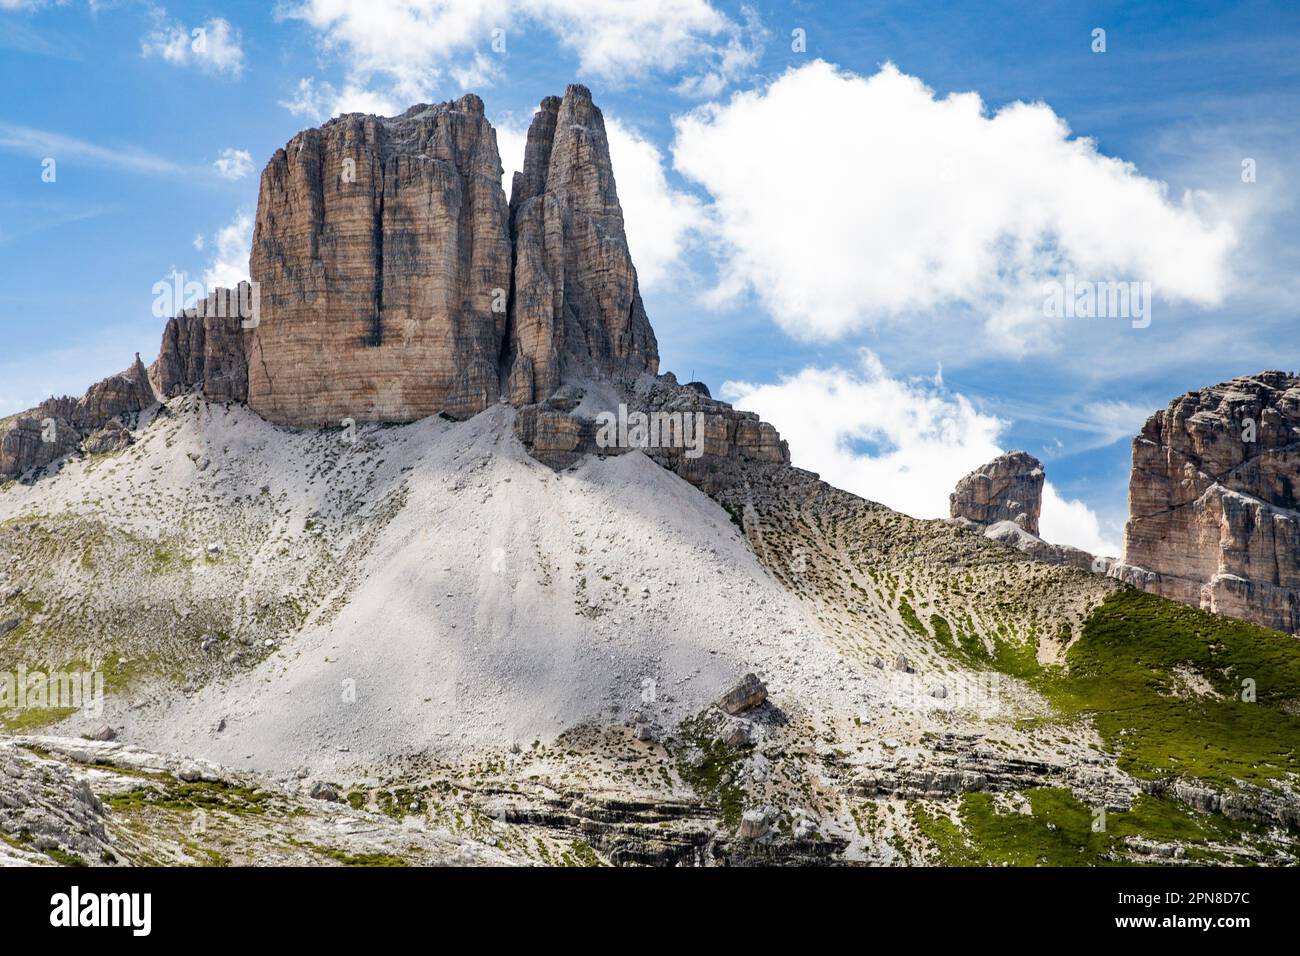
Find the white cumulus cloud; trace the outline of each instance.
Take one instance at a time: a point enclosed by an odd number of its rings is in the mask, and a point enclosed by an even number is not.
[[[527,139],[527,126],[508,119],[494,123],[497,138],[498,150],[503,167],[502,184],[508,200],[510,198],[514,173],[521,171],[523,166]]]
[[[326,82],[319,82],[311,78],[304,78],[299,80],[292,97],[278,103],[294,115],[303,116],[315,122],[321,122],[338,115],[355,112],[386,116],[399,115],[406,107],[399,107],[396,101],[383,94],[355,84],[347,84],[341,90]]]
[[[210,291],[218,287],[232,289],[240,282],[249,280],[249,261],[254,220],[251,212],[240,210],[231,222],[218,230],[211,240],[213,247],[213,255],[206,269],[203,279],[205,287]]]
[[[610,83],[630,83],[653,72],[699,67],[700,73],[686,80],[700,95],[714,95],[757,60],[757,47],[765,36],[752,11],[744,10],[745,23],[737,23],[705,0],[400,0],[303,0],[283,7],[281,16],[302,22],[318,34],[325,49],[343,58],[348,84],[358,90],[384,89],[383,95],[407,105],[433,99],[435,91],[449,79],[461,89],[488,85],[499,75],[514,43],[529,31],[546,30],[578,59],[578,73]]]
[[[1142,176],[1133,165],[1101,154],[1091,139],[1073,137],[1065,121],[1043,103],[1012,103],[991,113],[975,92],[939,97],[920,80],[888,64],[868,78],[817,61],[785,73],[763,89],[736,94],[725,104],[709,104],[676,119],[675,168],[713,195],[710,213],[722,251],[722,277],[712,299],[723,303],[750,289],[784,329],[803,338],[830,339],[886,320],[947,311],[984,324],[1001,349],[1014,354],[1052,347],[1057,329],[1044,316],[1044,283],[1072,272],[1082,279],[1150,281],[1155,297],[1207,306],[1220,302],[1230,286],[1228,256],[1237,239],[1234,227],[1205,211],[1216,207],[1207,197],[1190,193],[1173,199],[1164,183]]]
[[[1003,452],[998,440],[1007,423],[1000,418],[980,412],[965,396],[949,393],[935,381],[907,381],[891,376],[873,353],[862,350],[858,368],[807,368],[775,384],[724,383],[723,397],[771,422],[790,443],[793,464],[816,472],[833,485],[919,518],[948,517],[948,497],[959,478]]]
[[[178,21],[170,19],[162,8],[155,7],[152,11],[155,27],[141,39],[141,55],[146,58],[159,58],[175,66],[194,67],[209,73],[239,76],[243,69],[242,37],[240,31],[224,18],[219,17],[211,18],[192,28]]]
[[[702,203],[694,196],[673,188],[667,180],[663,155],[657,146],[634,129],[613,118],[607,118],[606,124],[612,162],[630,250],[642,289],[651,289],[671,278],[676,270],[682,267],[681,257],[692,235],[700,232],[706,226]]]
[[[873,352],[861,350],[857,368],[807,368],[774,384],[724,383],[721,396],[773,424],[789,443],[794,465],[816,472],[831,484],[917,518],[948,518],[949,496],[961,478],[1004,452],[1001,437],[1009,422],[978,410],[966,396],[946,390],[937,374],[933,379],[902,379],[891,375]],[[1097,516],[1082,502],[1063,499],[1049,481],[1045,489],[1039,527],[1045,540],[1106,554],[1118,553],[1102,534]]]
[[[226,148],[220,152],[218,159],[214,161],[213,166],[221,177],[230,180],[237,180],[245,177],[253,171],[253,162],[251,154],[246,150]]]
[[[1096,555],[1118,557],[1121,552],[1120,544],[1104,532],[1098,515],[1082,501],[1064,498],[1049,481],[1044,485],[1039,525],[1040,536],[1045,540],[1055,543],[1069,544]]]

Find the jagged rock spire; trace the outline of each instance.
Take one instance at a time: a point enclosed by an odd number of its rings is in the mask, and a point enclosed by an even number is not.
[[[516,406],[546,399],[568,377],[596,376],[626,383],[658,370],[658,345],[645,312],[627,242],[603,118],[585,85],[569,85],[563,98],[544,98],[529,130],[523,171],[515,175],[511,204],[511,232],[514,245],[514,280],[507,360],[509,366],[508,395]]]

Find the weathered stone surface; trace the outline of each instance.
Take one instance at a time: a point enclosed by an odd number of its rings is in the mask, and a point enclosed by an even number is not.
[[[754,840],[761,839],[769,833],[771,825],[768,813],[765,809],[752,809],[743,813],[738,833],[739,838],[747,840]]]
[[[83,444],[83,450],[89,455],[107,454],[123,450],[134,442],[130,430],[117,421],[110,421],[106,426],[88,435]]]
[[[1047,563],[1067,565],[1104,574],[1113,559],[1096,557],[1090,553],[1075,547],[1050,543],[1024,529],[1012,521],[1001,521],[982,529],[984,536],[1016,548],[1036,559]]]
[[[636,394],[637,407],[651,414],[703,415],[703,437],[702,454],[692,458],[693,451],[681,444],[646,449],[646,453],[664,467],[676,473],[708,494],[713,494],[743,479],[741,466],[746,462],[790,464],[789,447],[772,425],[761,421],[755,413],[735,410],[731,405],[708,397],[707,389],[679,385],[673,373],[665,373],[652,382],[641,382]]]
[[[166,399],[194,390],[212,402],[246,402],[248,397],[248,363],[245,345],[245,325],[252,323],[254,317],[241,315],[239,303],[252,301],[249,283],[240,283],[236,290],[217,289],[203,302],[168,321],[163,334],[159,357],[150,369],[150,380],[159,397]]]
[[[120,415],[140,412],[154,405],[157,400],[149,381],[148,372],[137,354],[133,366],[122,373],[112,376],[94,385],[78,403],[72,418],[72,424],[84,435],[103,426]]]
[[[534,458],[557,470],[566,468],[577,462],[583,455],[596,453],[594,420],[572,415],[543,404],[533,404],[520,409],[515,419],[514,430],[517,437]]]
[[[574,84],[568,87],[563,98],[544,98],[529,130],[523,171],[515,174],[510,211],[514,258],[510,337],[507,356],[509,400],[518,406],[543,401],[568,377],[595,376],[626,384],[643,374],[658,372],[658,348],[643,306],[626,239],[602,115],[586,87]]]
[[[1096,557],[1076,547],[1050,543],[1037,536],[1045,474],[1041,461],[1023,451],[1014,451],[1000,456],[961,479],[950,497],[951,520],[961,526],[1023,552],[1040,561],[1077,567],[1104,574],[1113,559]]]
[[[70,423],[63,419],[41,419],[28,416],[18,416],[0,435],[0,477],[14,478],[34,468],[43,467],[62,457],[76,448],[80,440],[80,435]]]
[[[980,525],[991,525],[1000,521],[1010,521],[1032,534],[1037,536],[1044,477],[1042,463],[1033,456],[1021,451],[1014,451],[1000,456],[961,479],[950,497],[950,514],[954,519],[963,518]]]
[[[1110,573],[1130,583],[1172,599],[1290,632],[1300,632],[1300,377],[1279,371],[1267,371],[1185,394],[1148,419],[1134,444],[1123,561]]]
[[[511,265],[508,213],[495,134],[477,96],[467,95],[451,103],[415,106],[395,119],[350,113],[297,135],[271,159],[262,175],[250,270],[261,292],[261,319],[249,342],[249,406],[271,422],[317,426],[350,418],[360,421],[409,421],[444,411],[458,417],[473,415],[497,400],[501,387],[498,369],[505,337]]]
[[[754,413],[736,410],[728,404],[707,397],[707,389],[679,385],[671,372],[652,379],[643,379],[627,397],[626,416],[670,416],[663,428],[649,430],[661,440],[640,442],[600,441],[600,415],[618,416],[617,408],[601,408],[594,418],[576,411],[584,393],[573,385],[563,386],[545,402],[523,407],[516,418],[515,434],[534,457],[557,469],[568,467],[584,455],[611,456],[639,450],[710,495],[743,481],[746,462],[789,464],[789,447],[770,424],[760,421]]]
[[[718,702],[719,708],[726,713],[733,716],[749,711],[766,701],[768,694],[766,686],[755,674],[749,673],[737,684],[726,692]]]
[[[155,404],[156,400],[145,368],[137,355],[134,364],[124,372],[108,377],[90,388],[83,398],[76,400],[66,396],[47,400],[29,412],[16,416],[0,427],[0,477],[14,478],[32,469],[48,465],[78,448],[83,438],[113,423],[121,416],[139,413]]]

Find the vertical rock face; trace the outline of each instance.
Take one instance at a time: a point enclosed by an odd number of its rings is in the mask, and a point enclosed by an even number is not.
[[[598,379],[625,386],[658,369],[658,346],[644,309],[628,247],[602,115],[585,87],[572,85],[563,96],[544,99],[529,131],[524,170],[516,175],[511,205],[505,204],[495,134],[476,95],[436,106],[415,106],[396,119],[350,114],[298,135],[271,159],[262,176],[249,271],[260,292],[261,321],[244,339],[224,324],[177,320],[169,326],[154,377],[165,396],[198,386],[215,401],[246,397],[252,409],[271,421],[305,427],[344,420],[407,422],[439,412],[469,417],[503,396],[520,407],[546,400],[566,380]],[[247,368],[246,387],[237,369]]]
[[[1134,444],[1123,562],[1111,572],[1126,581],[1172,599],[1294,633],[1300,629],[1300,376],[1270,370],[1185,394],[1148,419]]]
[[[249,405],[273,422],[309,426],[344,420],[406,422],[443,411],[456,416],[472,416],[500,397],[499,365],[505,339],[511,262],[508,215],[495,136],[479,98],[468,94],[455,102],[415,106],[396,119],[350,114],[299,134],[274,156],[262,174],[250,267],[252,279],[260,284],[261,321],[248,340]]]
[[[150,369],[150,380],[157,394],[164,399],[197,389],[207,400],[215,402],[246,402],[248,398],[248,365],[245,347],[245,323],[237,303],[250,300],[248,283],[241,283],[237,290],[216,289],[205,302],[169,320],[164,330],[159,357]]]
[[[1033,456],[1021,451],[1013,451],[997,458],[961,479],[950,497],[950,513],[952,517],[986,526],[1008,520],[1033,535],[1037,536],[1044,477],[1042,463]]]
[[[567,377],[594,375],[629,384],[642,374],[658,372],[658,348],[642,302],[624,231],[603,119],[586,86],[569,85],[563,98],[544,98],[528,133],[524,170],[514,176],[510,214],[515,266],[507,360],[509,401],[520,406],[547,399]]]
[[[5,426],[0,426],[0,478],[15,478],[31,469],[45,466],[74,450],[80,440],[80,434],[64,419],[43,419],[21,414]]]

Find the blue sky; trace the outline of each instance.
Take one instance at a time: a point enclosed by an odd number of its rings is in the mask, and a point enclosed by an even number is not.
[[[751,3],[669,0],[653,4],[560,0],[288,0],[277,5],[0,0],[0,322],[0,416],[30,406],[51,392],[77,392],[141,354],[152,361],[161,331],[151,287],[174,269],[218,281],[242,272],[260,168],[294,133],[341,110],[399,111],[414,103],[479,92],[498,130],[507,176],[521,162],[522,134],[538,101],[577,79],[589,85],[607,117],[630,239],[666,368],[697,379],[774,421],[790,441],[795,461],[854,491],[922,516],[943,515],[953,481],[997,449],[1024,448],[1044,459],[1052,491],[1043,516],[1046,537],[1114,551],[1122,535],[1130,439],[1145,416],[1184,391],[1266,368],[1295,369],[1297,284],[1296,178],[1300,11],[1288,3]],[[1127,318],[1045,318],[1043,288],[1069,274],[1083,280],[1151,282],[1150,325],[1138,328]],[[1254,182],[1242,182],[1244,160],[1254,160]],[[55,160],[53,182],[43,181],[44,159]]]

